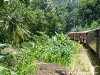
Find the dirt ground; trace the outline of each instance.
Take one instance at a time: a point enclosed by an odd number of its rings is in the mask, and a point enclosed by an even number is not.
[[[37,70],[36,75],[72,75],[67,73],[69,72],[67,71],[65,71],[67,70],[55,63],[46,63],[38,61],[37,60],[36,67],[37,65]]]

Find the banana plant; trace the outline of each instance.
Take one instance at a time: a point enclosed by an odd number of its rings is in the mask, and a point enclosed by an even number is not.
[[[18,75],[16,73],[7,68],[0,66],[0,75]]]

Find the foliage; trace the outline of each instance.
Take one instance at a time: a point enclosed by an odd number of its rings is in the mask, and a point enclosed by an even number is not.
[[[100,1],[98,0],[64,0],[64,3],[63,1],[61,5],[60,6],[60,10],[61,8],[63,12],[67,12],[67,14],[66,18],[67,16],[66,21],[66,30],[67,32],[71,30],[72,28],[79,27],[81,25],[84,29],[86,26],[86,30],[90,29],[88,28],[91,27],[91,23],[94,21],[95,21],[99,20],[100,16]]]
[[[51,1],[41,0],[33,0],[29,2],[31,3],[27,2],[29,3],[27,7],[26,3],[28,0],[26,2],[23,0],[21,2],[17,0],[11,0],[9,1],[4,3],[4,5],[1,12],[0,13],[0,21],[3,21],[1,22],[0,23],[0,31],[1,31],[0,35],[2,40],[0,41],[3,42],[3,43],[6,42],[13,44],[20,43],[26,40],[28,40],[28,39],[30,36],[31,35],[37,34],[37,31],[41,31],[46,33],[47,34],[51,36],[55,34],[57,31],[57,33],[64,32],[65,30],[66,20],[65,22],[66,13],[61,12],[61,9],[58,9],[55,4]],[[37,5],[38,4],[40,5]]]
[[[0,8],[3,4],[3,0],[0,0]]]
[[[14,44],[17,43],[21,42],[25,40],[29,40],[27,38],[31,35],[37,34],[37,31],[41,31],[44,32],[50,36],[55,35],[56,31],[58,33],[62,32],[69,31],[73,28],[78,27],[76,28],[80,27],[80,25],[85,28],[88,27],[93,27],[92,22],[98,20],[100,16],[99,13],[100,5],[99,0],[65,0],[60,1],[56,0],[30,0],[32,1],[26,0],[11,0],[9,1],[4,3],[4,5],[2,9],[2,11],[0,11],[1,18],[0,19],[3,23],[0,23],[1,24],[0,29],[1,33],[0,34],[2,40],[0,41],[3,42],[9,42]],[[58,4],[56,3],[57,1],[58,3]],[[59,4],[60,3],[62,4]]]
[[[42,10],[46,8],[46,3],[45,5],[46,0],[32,0],[30,7],[32,10],[38,9],[42,9]]]
[[[18,75],[16,73],[4,67],[0,66],[0,75]]]
[[[11,45],[7,44],[0,44],[0,62],[7,65],[11,64],[12,65],[13,60],[11,59],[17,54],[14,52],[9,52],[8,50],[8,53],[2,55],[1,50],[2,52],[5,48],[12,47]],[[11,61],[12,61],[12,62],[8,62]]]
[[[78,31],[76,32],[80,31],[84,31],[89,30],[100,27],[100,20],[96,20],[98,21],[93,21],[91,24],[91,26],[87,26],[87,25],[83,27],[81,26],[83,25],[81,25],[77,27],[72,28],[71,32],[72,31]]]
[[[66,24],[65,25],[66,22],[65,21],[66,13],[61,12],[61,10],[57,8],[59,7],[55,6],[57,5],[53,3],[52,0],[32,0],[31,4],[30,5],[30,9],[38,12],[39,8],[41,11],[45,11],[44,12],[41,17],[40,19],[43,18],[42,21],[38,22],[36,21],[38,21],[40,20],[34,21],[38,23],[38,26],[40,27],[37,27],[41,29],[39,30],[37,31],[42,31],[40,30],[45,29],[44,32],[51,36],[55,34],[55,32],[60,33],[60,32],[64,32]],[[38,19],[37,17],[36,19]]]
[[[43,10],[38,9],[36,10],[33,12],[32,10],[31,13],[28,14],[28,15],[30,19],[28,20],[26,21],[28,21],[29,29],[32,35],[34,33],[35,35],[37,31],[43,31],[41,32],[45,31],[46,33],[47,27],[47,21],[45,17],[45,14]]]
[[[100,1],[98,0],[11,0],[4,2],[1,0],[0,3],[0,42],[3,43],[8,43],[14,45],[18,51],[18,54],[10,53],[4,55],[0,55],[0,61],[2,61],[0,64],[0,65],[5,66],[1,69],[8,70],[6,71],[10,70],[9,73],[12,71],[19,75],[27,75],[34,74],[35,72],[35,67],[34,62],[35,58],[46,62],[55,62],[64,65],[68,65],[70,64],[73,57],[77,50],[73,43],[67,36],[63,34],[58,34],[61,33],[65,33],[71,30],[74,31],[79,31],[91,29],[96,28],[100,26]],[[2,50],[5,48],[10,46],[7,44],[0,44],[0,50]],[[30,40],[31,42],[28,41]],[[14,60],[15,62],[12,61]]]
[[[77,50],[76,51],[76,47],[73,46],[73,42],[72,41],[68,39],[67,35],[61,34],[56,34],[56,36],[54,36],[51,38],[50,38],[46,36],[34,36],[38,39],[36,39],[36,43],[31,42],[27,43],[24,43],[23,46],[25,46],[27,49],[27,45],[29,49],[30,48],[34,54],[34,57],[38,59],[39,60],[41,60],[47,62],[53,62],[58,63],[62,65],[69,65],[70,64],[72,59],[74,55]]]
[[[94,21],[95,22],[99,22],[96,20],[99,20],[100,14],[99,15],[100,11],[100,1],[98,0],[83,0],[80,4],[78,8],[79,9],[78,14],[79,12],[79,16],[80,22],[78,23],[82,22],[82,27],[86,27],[84,26],[87,25],[89,29],[93,28],[91,29],[96,28],[96,26],[98,27],[100,25],[97,26],[98,25],[95,26],[93,26]]]
[[[100,12],[100,1],[98,0],[84,0],[80,3],[79,10],[79,15],[81,19],[83,22],[81,23],[86,24],[92,24],[90,23],[94,20],[98,20],[100,16],[99,14]]]
[[[11,51],[5,54],[0,55],[0,65],[1,65],[8,68],[9,69],[1,68],[0,66],[0,71],[1,69],[0,73],[1,71],[8,71],[4,73],[9,73],[9,74],[6,75],[15,75],[10,73],[12,73],[13,73],[13,70],[15,74],[16,73],[18,75],[26,75],[35,74],[35,64],[33,63],[35,63],[34,59],[34,55],[31,50],[32,49],[30,49],[27,47],[28,48],[24,47],[19,47],[19,46],[18,44],[16,51],[15,53],[15,51]],[[0,45],[0,49],[5,47],[6,45],[5,43],[4,45]],[[0,74],[1,75],[1,73]]]
[[[8,44],[0,44],[0,51],[5,48],[10,47],[12,46]]]
[[[5,42],[12,42],[13,44],[17,44],[16,43],[26,39],[29,35],[29,32],[27,27],[27,23],[23,23],[26,21],[26,17],[25,16],[28,11],[25,7],[24,4],[21,3],[15,0],[12,0],[10,1],[6,4],[5,2],[4,8],[3,8],[1,13],[2,17],[3,22],[4,21],[0,29],[2,30],[1,36],[2,35],[4,35],[4,38],[0,38],[5,40]]]
[[[28,7],[30,3],[30,0],[18,0],[20,1],[26,5],[26,7]]]
[[[55,9],[54,4],[52,1],[53,0],[33,0],[30,2],[30,6],[31,10],[33,10],[40,9],[46,11],[44,12],[53,11]]]
[[[30,74],[34,75],[35,73],[35,68],[36,70],[35,65],[34,54],[32,52],[30,48],[26,47],[22,46],[24,47],[19,48],[19,52],[21,52],[17,55],[16,60],[16,65],[14,67],[14,71],[19,75],[32,75]]]
[[[100,27],[100,18],[99,20],[95,21],[92,22],[90,29],[94,29],[95,28]]]

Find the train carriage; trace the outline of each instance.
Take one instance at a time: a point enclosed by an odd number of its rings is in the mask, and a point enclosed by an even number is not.
[[[83,43],[89,46],[98,54],[99,54],[99,59],[100,57],[100,28],[97,28],[92,30],[80,32],[69,32],[68,35],[71,39],[76,40],[81,42],[79,43]]]
[[[68,35],[70,38],[71,39],[76,40],[76,41],[80,40],[80,33],[76,32],[69,32]]]

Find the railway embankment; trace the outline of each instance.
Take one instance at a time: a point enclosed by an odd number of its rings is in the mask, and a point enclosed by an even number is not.
[[[99,55],[93,51],[90,47],[83,47],[87,49],[86,52],[92,65],[94,68],[94,75],[100,75],[100,61],[98,57],[99,57]]]
[[[77,43],[78,50],[79,50],[77,54],[75,55],[72,63],[70,67],[70,69],[72,73],[72,75],[100,75],[100,67],[98,61],[98,56],[92,49],[88,47],[86,48],[85,46],[78,44]]]

